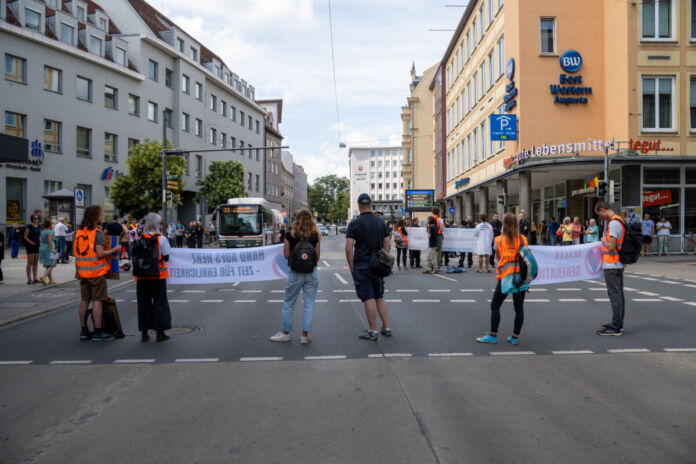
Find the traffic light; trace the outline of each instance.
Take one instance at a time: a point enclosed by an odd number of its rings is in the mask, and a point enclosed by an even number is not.
[[[167,202],[172,201],[172,192],[168,190],[166,192],[166,196],[165,198]]]
[[[608,191],[608,186],[607,181],[603,180],[599,180],[598,185],[597,192],[599,197],[605,197]]]
[[[505,194],[500,194],[497,196],[498,200],[498,204],[505,206]]]

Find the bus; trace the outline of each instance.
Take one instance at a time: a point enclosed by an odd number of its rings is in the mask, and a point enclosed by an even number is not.
[[[268,202],[261,198],[231,198],[224,204],[217,206],[213,214],[213,219],[219,238],[219,248],[237,248],[271,245],[278,242],[280,224],[277,219],[277,215]]]

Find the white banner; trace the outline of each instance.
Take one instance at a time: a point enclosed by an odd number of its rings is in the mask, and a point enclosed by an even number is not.
[[[166,280],[170,284],[207,284],[274,280],[287,278],[288,262],[283,255],[283,244],[269,246],[249,248],[226,249],[222,248],[214,249],[204,249],[172,248],[167,265],[170,277]]]
[[[538,276],[531,285],[541,285],[584,280],[599,278],[603,276],[603,244],[599,242],[568,246],[529,246],[537,262],[539,270]]]
[[[407,237],[409,245],[408,244],[408,249],[413,250],[428,251],[428,242],[427,231],[425,227],[407,227],[406,230],[408,235]]]
[[[443,228],[443,243],[442,250],[449,252],[473,252],[476,245],[475,229],[459,228]]]

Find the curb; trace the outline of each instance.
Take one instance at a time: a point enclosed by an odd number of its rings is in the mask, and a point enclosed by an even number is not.
[[[0,321],[0,328],[26,320],[35,317],[66,307],[80,301],[79,297],[52,306],[44,307],[34,312],[29,312],[4,321]],[[126,286],[135,282],[134,280],[128,280],[130,281],[123,282],[113,286],[109,290],[113,291],[118,290]],[[65,285],[67,282],[59,285]]]

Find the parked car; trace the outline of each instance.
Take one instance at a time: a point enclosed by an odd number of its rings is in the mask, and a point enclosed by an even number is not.
[[[328,236],[329,234],[329,232],[327,228],[323,226],[322,226],[320,227],[319,228],[320,234],[323,236]]]
[[[344,234],[348,233],[347,232],[347,227],[345,226],[340,226],[339,229],[339,233]]]

